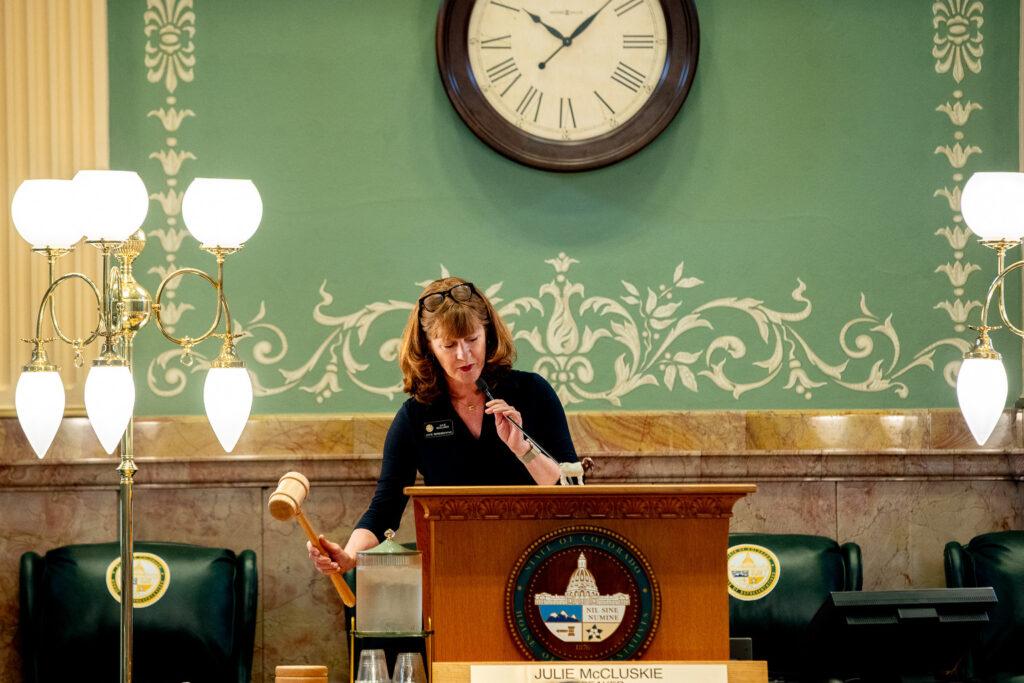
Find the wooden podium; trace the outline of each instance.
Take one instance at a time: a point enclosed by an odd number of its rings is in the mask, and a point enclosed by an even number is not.
[[[505,617],[505,593],[510,574],[525,550],[541,536],[570,526],[585,525],[602,528],[625,538],[648,560],[660,590],[660,623],[642,659],[656,661],[692,661],[729,660],[729,620],[726,562],[729,520],[735,501],[757,489],[753,484],[736,485],[593,485],[578,487],[409,487],[405,491],[414,501],[418,548],[424,553],[424,618],[434,631],[433,655],[436,662],[525,661],[525,655],[517,649]]]

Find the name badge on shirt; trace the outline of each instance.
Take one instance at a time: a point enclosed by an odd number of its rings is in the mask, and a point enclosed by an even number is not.
[[[450,437],[454,436],[454,428],[452,419],[444,419],[425,423],[424,426],[424,437],[430,439],[437,438]]]

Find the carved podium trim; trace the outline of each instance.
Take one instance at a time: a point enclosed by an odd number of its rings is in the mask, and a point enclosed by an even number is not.
[[[749,491],[736,491],[736,486],[728,486],[728,495],[708,490],[707,486],[674,485],[645,487],[644,497],[623,497],[625,486],[596,485],[585,487],[474,487],[475,496],[483,494],[487,497],[459,497],[460,487],[413,487],[426,519],[456,521],[532,519],[585,520],[619,519],[728,518],[736,501]]]

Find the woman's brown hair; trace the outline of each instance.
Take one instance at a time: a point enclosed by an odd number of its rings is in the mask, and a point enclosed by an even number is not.
[[[429,338],[455,339],[470,336],[478,323],[485,327],[486,355],[482,376],[490,382],[511,370],[516,355],[512,335],[486,296],[465,280],[455,277],[448,277],[429,283],[421,294],[419,301],[410,314],[403,333],[399,362],[403,375],[403,390],[422,403],[429,403],[446,394],[445,374],[430,349]],[[469,284],[474,290],[468,301],[458,301],[447,295],[434,311],[427,311],[422,304],[422,299],[432,293],[445,292],[460,284]]]

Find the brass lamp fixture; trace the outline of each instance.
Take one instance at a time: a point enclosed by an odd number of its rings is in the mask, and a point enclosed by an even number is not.
[[[74,347],[76,367],[82,366],[82,348],[100,339],[100,353],[86,379],[84,397],[89,420],[104,450],[111,455],[120,442],[119,531],[122,587],[133,587],[133,555],[132,490],[135,465],[132,433],[135,392],[132,370],[134,337],[152,316],[164,337],[183,348],[182,364],[193,365],[193,347],[211,337],[221,339],[221,350],[206,376],[204,394],[208,419],[225,452],[235,447],[250,413],[253,395],[251,380],[234,347],[236,336],[224,291],[224,263],[227,256],[238,251],[258,228],[262,215],[261,197],[251,180],[196,178],[183,196],[182,213],[187,229],[216,260],[216,277],[196,268],[181,268],[169,273],[160,283],[154,300],[134,278],[131,265],[145,247],[145,237],[140,229],[148,210],[149,196],[138,174],[126,171],[80,170],[73,180],[26,180],[20,185],[12,200],[12,216],[17,232],[48,262],[50,283],[39,304],[33,338],[24,340],[32,345],[31,358],[18,380],[15,397],[18,419],[36,455],[41,459],[50,447],[63,416],[65,397],[58,367],[47,359],[45,344],[58,340]],[[216,298],[216,317],[208,329],[199,337],[174,337],[160,319],[160,301],[169,282],[192,274],[212,285]],[[98,316],[96,327],[85,338],[68,336],[60,326],[52,301],[61,285],[72,280],[83,281],[95,296]],[[55,261],[72,251],[81,239],[99,250],[102,260],[102,281],[99,286],[84,274],[73,272],[54,277]],[[121,590],[121,682],[128,683],[132,675],[132,590],[128,588]],[[43,328],[48,316],[53,337],[44,337]]]
[[[997,255],[997,273],[989,287],[977,329],[979,334],[972,349],[966,353],[957,378],[957,393],[959,405],[970,430],[979,446],[988,440],[1005,406],[1008,388],[1006,373],[999,354],[994,350],[989,333],[1000,328],[988,325],[988,312],[993,299],[998,292],[998,312],[1003,325],[1015,335],[1024,338],[1024,330],[1014,325],[1008,318],[1005,305],[1004,280],[1010,273],[1024,269],[1024,259],[1005,266],[1005,255],[1008,250],[1019,245],[1024,237],[1024,173],[998,172],[981,172],[973,175],[966,184],[961,196],[961,212],[967,225],[980,239],[980,243],[995,250]]]

